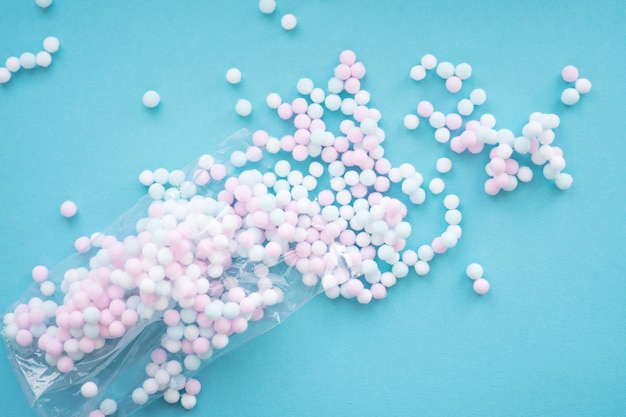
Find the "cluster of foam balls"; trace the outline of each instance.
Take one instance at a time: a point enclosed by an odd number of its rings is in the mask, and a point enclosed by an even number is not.
[[[149,189],[147,211],[134,224],[134,232],[121,237],[99,233],[74,243],[85,265],[64,270],[57,285],[43,265],[32,270],[41,293],[4,316],[4,335],[63,375],[75,372],[80,363],[147,322],[162,321],[166,327],[145,366],[145,379],[126,395],[140,406],[158,396],[189,409],[195,406],[201,383],[192,377],[204,362],[229,346],[233,338],[274,313],[291,296],[289,291],[295,280],[306,288],[322,290],[330,298],[353,298],[363,304],[386,297],[388,289],[410,274],[427,275],[432,260],[455,246],[462,235],[459,197],[451,192],[442,197],[445,226],[440,234],[413,249],[406,246],[413,227],[405,220],[411,206],[425,203],[428,193],[437,196],[446,190],[442,177],[428,181],[408,162],[396,167],[384,156],[385,131],[380,127],[381,113],[369,105],[370,95],[361,85],[366,69],[353,52],[345,50],[324,90],[305,77],[296,86],[301,96],[286,102],[276,93],[268,94],[266,102],[280,118],[293,124],[293,132],[279,138],[257,129],[244,147],[229,142],[227,152],[203,155],[186,170],[143,170],[138,180]],[[460,136],[473,134],[475,140],[470,144],[461,139],[464,149],[476,150],[485,143],[500,142],[488,167],[500,189],[511,188],[497,177],[503,172],[512,177],[509,156],[497,150],[518,140],[493,129],[493,123],[468,122]],[[84,398],[96,401],[89,417],[115,414],[119,401],[99,391],[96,375],[76,388]],[[552,115],[534,115],[524,129],[527,142],[545,145],[546,130],[556,126]],[[466,271],[477,294],[484,294],[490,289],[479,264],[471,264]],[[324,122],[326,112],[340,112],[344,117],[336,134]],[[434,111],[425,112],[422,102],[417,111],[439,130],[443,128]],[[451,161],[444,157],[436,163],[441,174],[450,171]],[[456,117],[443,117],[450,130],[459,123]],[[459,82],[468,74],[468,67],[456,68]],[[241,78],[237,73],[227,76],[234,82]]]
[[[496,119],[492,114],[484,114],[477,118],[471,118],[476,106],[483,105],[486,101],[486,92],[481,87],[471,90],[469,97],[462,98],[458,101],[456,111],[446,112],[436,110],[430,101],[422,100],[417,105],[417,114],[408,114],[404,120],[405,127],[411,131],[419,127],[419,117],[425,118],[434,130],[435,140],[440,143],[449,143],[451,150],[457,153],[468,152],[474,154],[480,154],[487,146],[491,146],[489,153],[490,160],[484,168],[489,177],[484,184],[485,193],[493,196],[501,191],[514,191],[520,182],[529,183],[533,178],[533,169],[527,165],[521,165],[524,161],[542,167],[544,177],[549,180],[553,180],[558,188],[564,190],[570,188],[573,182],[572,176],[563,171],[566,165],[562,149],[554,145],[555,135],[554,130],[560,125],[560,119],[556,114],[532,113],[518,136],[508,128],[495,129]],[[426,54],[421,58],[420,63],[411,68],[410,75],[415,81],[423,81],[427,76],[428,71],[434,70],[439,78],[445,80],[445,87],[452,95],[461,92],[464,81],[472,76],[472,68],[467,62],[455,65],[448,61],[438,62],[434,55]],[[560,99],[567,105],[572,105],[578,102],[580,95],[588,93],[592,87],[589,80],[578,77],[578,71],[576,67],[569,65],[562,70],[562,77],[567,82],[575,82],[575,87],[565,88]],[[524,156],[531,156],[524,160]]]
[[[43,50],[36,53],[30,52],[24,52],[17,56],[13,56],[6,58],[4,67],[0,67],[0,84],[4,84],[8,82],[12,79],[13,75],[22,69],[29,70],[39,67],[44,68],[48,67],[52,61],[52,55],[58,51],[60,44],[59,40],[53,36],[49,36],[44,39],[43,44]]]

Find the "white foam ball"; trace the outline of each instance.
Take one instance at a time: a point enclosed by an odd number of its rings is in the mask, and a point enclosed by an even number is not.
[[[260,0],[259,3],[259,9],[262,13],[266,14],[270,14],[274,12],[276,8],[276,1],[274,0]]]
[[[407,114],[404,118],[403,122],[406,129],[411,130],[415,130],[419,125],[419,119],[417,115],[411,114]]]
[[[143,105],[149,108],[153,108],[160,104],[160,95],[154,90],[149,90],[144,93],[143,98]]]
[[[243,117],[246,117],[250,115],[252,111],[252,106],[251,102],[245,99],[239,99],[236,104],[235,106],[235,110],[237,114]]]
[[[561,100],[564,104],[569,105],[573,105],[577,103],[579,101],[580,97],[580,93],[574,88],[568,88],[564,89],[561,95]]]
[[[284,30],[292,30],[296,27],[297,23],[297,17],[292,14],[285,14],[281,19],[281,26],[282,26]]]
[[[470,279],[475,280],[483,277],[483,269],[481,265],[477,263],[470,263],[466,268],[466,274]]]
[[[226,80],[231,84],[237,84],[241,82],[242,76],[241,72],[238,68],[234,67],[227,69],[226,76]]]

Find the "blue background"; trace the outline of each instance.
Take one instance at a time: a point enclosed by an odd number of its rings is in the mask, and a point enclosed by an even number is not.
[[[49,69],[22,70],[0,89],[0,309],[6,310],[29,286],[31,268],[37,264],[54,265],[72,252],[75,237],[104,229],[145,192],[136,179],[142,169],[180,168],[240,128],[264,128],[279,136],[289,129],[265,104],[265,95],[274,90],[289,99],[296,98],[295,82],[304,75],[325,86],[342,49],[352,48],[368,70],[363,86],[372,93],[372,105],[382,111],[388,157],[396,164],[412,161],[427,179],[435,175],[435,160],[443,155],[453,158],[454,170],[445,176],[449,190],[461,195],[464,235],[456,248],[433,262],[428,277],[409,276],[391,290],[387,299],[364,306],[353,301],[316,297],[282,325],[221,358],[199,376],[204,385],[196,408],[184,415],[249,416],[626,416],[626,369],[625,138],[626,3],[622,1],[382,1],[278,0],[278,10],[269,17],[258,12],[257,1],[57,1],[45,11],[30,1],[0,1],[0,60],[27,51],[38,52],[45,36],[56,35],[62,44]],[[445,106],[453,103],[440,80],[412,81],[407,74],[425,52],[455,63],[470,62],[475,72],[463,94],[478,86],[486,89],[489,101],[477,111],[494,113],[498,128],[508,127],[518,134],[532,111],[555,112],[562,117],[555,144],[562,147],[575,185],[562,193],[537,173],[534,181],[509,194],[487,197],[482,190],[487,156],[457,155],[434,141],[426,123],[409,133],[401,121],[424,98]],[[34,416],[0,347],[0,408],[4,416]],[[592,92],[570,109],[560,103],[561,68],[571,63],[593,82]],[[436,198],[413,217],[417,244],[428,242],[443,226],[443,209]],[[467,263],[481,262],[493,288],[485,297],[476,296],[463,272]],[[158,401],[138,412],[137,416],[166,417],[183,414],[183,409]],[[58,205],[67,198],[78,202],[79,214],[69,221],[58,214]],[[142,93],[153,88],[162,95],[161,106],[150,111],[141,104]],[[239,97],[249,98],[255,109],[245,120],[233,111]],[[244,82],[231,87],[223,77],[230,66],[240,67]],[[294,32],[282,31],[280,17],[290,11],[299,18]]]

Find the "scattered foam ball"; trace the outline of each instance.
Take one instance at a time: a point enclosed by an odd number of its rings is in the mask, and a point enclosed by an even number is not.
[[[452,161],[448,158],[442,157],[444,158],[439,158],[436,163],[436,168],[438,172],[442,173],[446,173],[450,171],[452,167]]]
[[[411,114],[407,114],[404,118],[403,122],[406,129],[411,130],[415,130],[419,125],[419,119],[417,115]]]
[[[584,78],[580,78],[576,80],[575,85],[575,89],[581,94],[585,94],[589,93],[592,87],[591,83],[588,79]],[[7,67],[8,69],[8,64]]]
[[[226,76],[226,80],[231,84],[237,84],[241,82],[242,76],[241,72],[238,68],[234,67],[227,69]]]
[[[35,3],[41,8],[47,8],[52,4],[52,0],[35,0]]]
[[[487,293],[489,291],[490,287],[489,281],[483,278],[478,278],[480,279],[476,279],[473,283],[473,288],[476,293],[476,294],[483,295]]]
[[[576,104],[579,100],[580,99],[580,95],[578,91],[574,88],[567,88],[565,89],[564,89],[561,95],[561,100],[564,104],[568,105],[572,105]]]
[[[282,104],[282,100],[279,94],[275,93],[271,93],[267,95],[266,99],[266,103],[270,109],[278,109],[278,107]]]
[[[477,263],[470,263],[466,268],[466,274],[470,279],[475,280],[482,278],[483,274],[483,269],[481,265]]]
[[[410,77],[414,80],[419,81],[423,80],[426,76],[426,69],[421,65],[416,65],[411,68],[410,73]]]
[[[466,63],[461,63],[456,66],[454,72],[456,76],[462,80],[465,80],[470,78],[472,74],[472,68],[470,64]]]
[[[434,55],[430,54],[426,54],[424,55],[423,55],[420,61],[421,64],[425,69],[430,70],[434,69],[437,65],[437,59]]]
[[[282,26],[284,30],[288,30],[288,31],[292,30],[296,27],[297,23],[297,19],[295,15],[291,14],[285,14],[281,19],[281,26]]]
[[[235,106],[235,110],[237,114],[243,117],[246,117],[250,115],[252,111],[252,105],[250,101],[245,99],[239,99],[236,104]]]
[[[180,401],[183,408],[187,409],[191,409],[195,407],[196,405],[197,400],[195,395],[192,395],[186,393],[181,395]]]
[[[440,178],[433,178],[429,183],[429,188],[432,193],[436,195],[439,194],[444,191],[445,187],[445,185],[444,181]]]
[[[42,265],[36,265],[32,270],[32,277],[35,282],[40,282],[40,283],[44,281],[48,278],[48,274],[49,274],[48,268]]]
[[[63,202],[60,207],[60,211],[61,215],[67,218],[70,218],[77,214],[77,208],[76,204],[72,201],[68,200],[68,201]]]
[[[143,98],[143,105],[149,108],[153,108],[159,105],[160,101],[160,95],[154,90],[149,90],[144,93]]]
[[[560,173],[556,176],[555,181],[555,183],[557,187],[561,190],[565,190],[570,188],[573,182],[573,178],[570,174],[564,173]]]
[[[262,13],[266,14],[270,14],[274,12],[276,8],[276,1],[274,0],[260,0],[259,3],[259,9]]]
[[[59,39],[53,36],[49,36],[44,39],[43,44],[44,50],[52,54],[58,51],[60,44]]]
[[[10,80],[12,76],[10,71],[6,68],[2,67],[0,67],[0,83],[5,84],[3,83],[7,83]]]
[[[91,398],[95,397],[98,393],[98,387],[94,382],[90,381],[88,381],[83,384],[80,389],[81,393],[82,396],[86,398]]]
[[[578,69],[575,66],[571,65],[566,65],[562,70],[561,75],[564,81],[569,82],[573,82],[577,80],[579,75]]]
[[[478,88],[471,91],[470,96],[470,101],[475,105],[481,105],[485,103],[486,101],[486,93],[484,89]]]

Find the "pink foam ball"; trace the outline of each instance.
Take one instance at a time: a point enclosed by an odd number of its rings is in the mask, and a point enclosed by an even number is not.
[[[244,299],[245,299],[245,291],[240,287],[232,287],[228,292],[228,296],[230,300],[234,302],[239,303]]]
[[[296,145],[296,143],[294,137],[290,135],[286,135],[282,137],[281,136],[280,142],[281,148],[283,151],[290,152],[293,150]]]
[[[78,346],[80,351],[84,352],[85,353],[90,353],[94,351],[96,346],[94,340],[89,338],[83,337],[79,342]]]
[[[266,131],[262,130],[256,130],[252,136],[252,140],[255,145],[259,147],[262,147],[266,145],[268,141],[269,137],[269,135]]]
[[[210,351],[211,345],[210,347],[210,342],[207,338],[203,337],[199,337],[193,341],[192,344],[192,351],[197,354],[202,355],[206,354]]]
[[[48,277],[49,272],[47,268],[45,266],[41,265],[36,265],[32,270],[32,276],[33,280],[37,282],[41,282],[45,281]]]
[[[92,410],[88,415],[88,417],[105,417],[105,415],[102,411],[98,409],[99,410]]]
[[[188,394],[192,395],[196,395],[200,392],[201,388],[201,383],[197,380],[193,378],[189,378],[191,379],[188,379],[185,385],[185,390]]]
[[[242,333],[246,331],[248,327],[248,322],[245,318],[241,317],[237,317],[232,321],[231,326],[231,328],[233,332],[238,333]]]
[[[564,81],[569,82],[573,82],[577,80],[579,76],[579,72],[577,68],[575,66],[571,65],[566,65],[562,70],[561,75]]]
[[[505,172],[510,175],[514,175],[518,172],[519,168],[519,164],[516,160],[509,158],[505,160]]]
[[[259,147],[255,146],[250,146],[246,151],[246,158],[251,162],[257,162],[261,160],[263,156],[263,152],[262,151]]]
[[[63,202],[60,207],[60,211],[61,215],[67,218],[70,218],[74,216],[77,212],[77,207],[75,203],[69,200],[64,202]]]
[[[53,339],[46,343],[45,348],[46,353],[47,353],[52,356],[57,356],[61,354],[63,350],[63,346],[61,342],[59,340]]]
[[[498,186],[496,182],[493,178],[491,178],[487,180],[486,179],[484,187],[485,191],[488,195],[495,195],[500,191],[501,187]]]
[[[351,50],[345,50],[341,52],[339,57],[340,63],[344,64],[349,66],[354,64],[356,61],[356,54]]]
[[[15,339],[18,344],[22,346],[29,346],[33,341],[33,337],[32,333],[28,330],[24,329],[21,329],[17,331],[16,337]]]
[[[359,79],[355,77],[349,77],[344,83],[344,88],[347,93],[352,94],[356,94],[360,89],[361,85]]]
[[[254,300],[248,297],[247,297],[243,299],[242,299],[239,304],[240,306],[240,310],[242,314],[251,314],[256,308],[256,304]]]
[[[459,129],[462,125],[462,119],[460,115],[455,113],[451,113],[446,116],[446,126],[451,130],[455,130]]]
[[[470,153],[475,154],[481,153],[484,147],[484,143],[480,141],[477,140],[477,141],[467,147],[467,149]]]
[[[308,149],[306,146],[302,145],[297,145],[293,148],[292,152],[292,156],[294,160],[299,161],[303,161],[307,159],[308,155]]]
[[[417,112],[421,117],[426,118],[431,116],[434,111],[434,107],[433,106],[429,101],[424,100],[419,102],[417,108]]]
[[[231,322],[230,320],[225,318],[226,317],[219,317],[218,319],[214,321],[213,326],[216,332],[219,333],[224,334],[228,334],[231,330]]]
[[[356,296],[362,291],[364,287],[362,282],[358,279],[352,278],[345,284],[347,292],[352,296]]]
[[[158,365],[164,364],[167,359],[167,352],[160,348],[156,348],[158,349],[154,349],[151,353],[151,360]]]
[[[284,120],[287,120],[291,118],[293,114],[293,110],[291,104],[287,103],[283,103],[277,108],[277,113],[280,118]]]
[[[114,320],[108,327],[109,332],[112,338],[118,338],[122,337],[125,333],[126,332],[126,328],[125,327],[121,321]]]
[[[329,164],[337,160],[338,156],[338,153],[336,149],[331,147],[327,147],[323,149],[321,156],[323,161]]]
[[[503,188],[507,186],[509,182],[509,177],[506,173],[502,172],[503,173],[496,174],[493,179],[496,184],[499,188]]]
[[[451,150],[457,153],[461,153],[465,151],[467,149],[460,136],[456,136],[450,140],[450,146]]]
[[[350,70],[351,76],[357,79],[359,79],[363,78],[366,72],[365,66],[360,62],[355,62],[354,64],[350,66]]]
[[[340,64],[335,67],[334,72],[334,76],[338,79],[342,81],[344,81],[348,79],[351,75],[351,68],[349,65],[345,64]]]
[[[63,356],[57,360],[56,365],[57,369],[61,372],[63,373],[67,373],[71,371],[74,367],[74,362],[70,357],[66,356]]]
[[[214,164],[210,169],[210,175],[214,180],[219,181],[220,181],[225,177],[226,173],[226,168],[224,165],[220,164]]]
[[[462,86],[462,80],[456,76],[452,76],[448,78],[447,77],[445,84],[447,90],[452,93],[456,93],[461,90]]]
[[[327,206],[333,204],[334,200],[335,200],[335,196],[333,192],[329,190],[322,190],[318,195],[318,200],[319,204],[323,206]]]
[[[368,187],[360,183],[357,184],[349,188],[352,195],[356,198],[362,198],[366,196],[368,191]]]
[[[431,246],[433,250],[436,254],[442,254],[446,252],[447,251],[447,247],[442,242],[440,237],[437,237],[432,241]]]
[[[302,114],[306,113],[308,108],[308,104],[306,100],[304,98],[300,97],[295,99],[294,99],[291,105],[294,113],[298,114]]]
[[[479,278],[473,282],[473,288],[476,293],[480,295],[484,295],[485,294],[489,291],[490,287],[489,281],[483,278]]]
[[[377,299],[381,299],[386,297],[387,293],[386,287],[380,283],[376,283],[371,286],[370,290],[372,294],[372,298]]]

